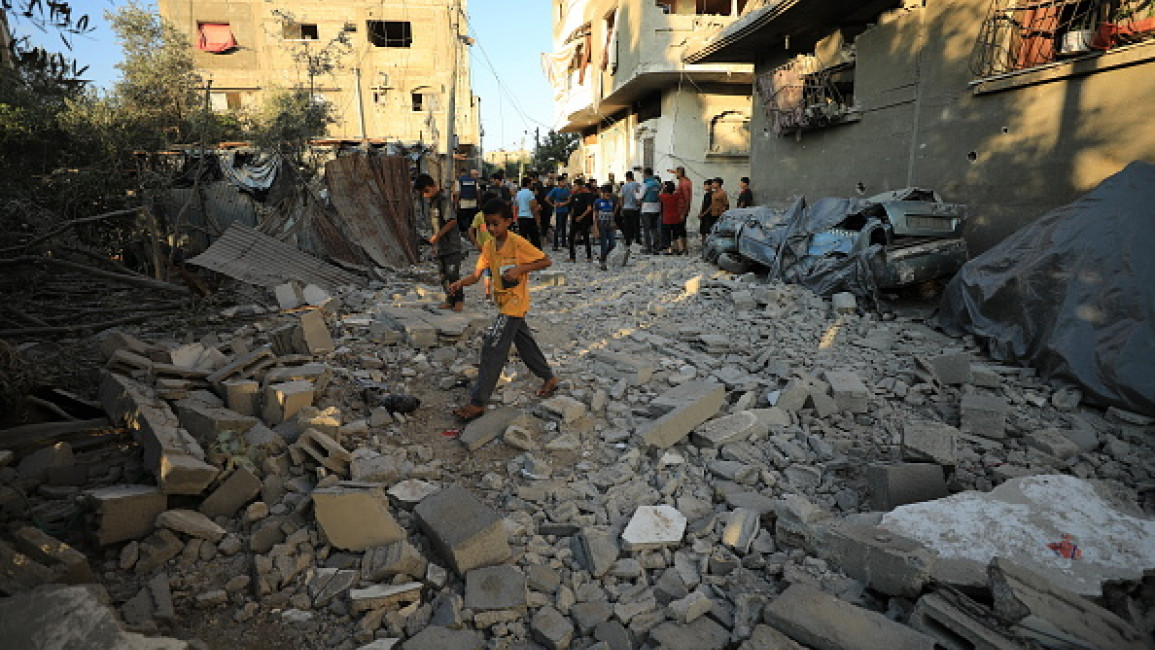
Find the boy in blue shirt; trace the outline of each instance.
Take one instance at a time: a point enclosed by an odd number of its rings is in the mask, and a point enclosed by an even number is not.
[[[568,247],[567,232],[572,194],[569,188],[568,178],[562,177],[559,181],[558,186],[552,189],[547,196],[546,200],[553,210],[555,219],[552,250],[556,252],[560,247]]]
[[[599,238],[600,246],[600,255],[599,260],[601,270],[607,270],[606,262],[609,252],[615,247],[615,227],[614,223],[618,205],[614,199],[612,185],[606,184],[601,187],[600,196],[594,203],[595,222],[593,235]]]

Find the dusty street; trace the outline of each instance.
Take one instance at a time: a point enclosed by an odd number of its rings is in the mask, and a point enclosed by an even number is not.
[[[146,326],[96,340],[116,374],[82,372],[121,434],[114,443],[29,447],[5,456],[3,504],[10,542],[1,543],[6,563],[4,618],[28,608],[77,610],[67,589],[36,584],[98,582],[123,621],[117,643],[133,648],[132,631],[187,640],[190,647],[473,648],[656,648],[931,647],[936,639],[1006,649],[1071,637],[1099,647],[1142,647],[1151,640],[1153,550],[1151,421],[1134,414],[1081,406],[1078,392],[1040,383],[1033,371],[989,363],[971,340],[951,340],[924,325],[933,304],[897,302],[886,318],[752,275],[732,276],[691,257],[633,256],[626,267],[566,262],[558,253],[553,268],[532,277],[531,326],[563,384],[552,399],[534,396],[540,381],[511,359],[486,416],[466,426],[452,415],[476,373],[480,331],[496,313],[477,284],[467,290],[465,313],[439,311],[430,273],[320,296],[319,309],[280,309],[271,293],[245,290],[258,307],[228,307],[191,333],[172,336]],[[56,536],[85,555],[37,552],[31,527]],[[419,397],[417,410],[389,408],[387,395]],[[309,314],[323,314],[328,335],[308,325]],[[1054,550],[1066,541],[1079,547],[1080,558]],[[184,442],[165,442],[164,428],[184,433]],[[80,617],[108,611],[87,600]],[[39,569],[13,569],[30,556]]]

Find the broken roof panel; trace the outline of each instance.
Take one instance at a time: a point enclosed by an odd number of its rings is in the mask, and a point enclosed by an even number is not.
[[[193,258],[188,262],[258,286],[271,287],[293,280],[306,284],[314,284],[330,290],[343,285],[362,285],[365,279],[309,255],[272,237],[238,223],[233,223],[226,232],[203,253]]]

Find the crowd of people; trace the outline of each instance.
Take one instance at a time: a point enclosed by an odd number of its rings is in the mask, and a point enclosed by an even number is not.
[[[597,243],[600,269],[607,270],[607,260],[620,232],[628,256],[631,245],[639,243],[644,254],[686,255],[689,249],[686,224],[691,211],[692,183],[681,166],[670,170],[675,179],[663,181],[646,167],[640,182],[630,170],[619,184],[612,173],[603,185],[593,179],[526,175],[515,190],[500,173],[494,173],[485,185],[477,169],[458,177],[448,194],[430,174],[418,174],[414,189],[424,198],[433,233],[429,238],[446,298],[440,308],[461,311],[464,306],[464,287],[484,281],[486,294],[498,306],[498,317],[484,336],[478,377],[468,401],[453,411],[461,419],[470,420],[481,416],[513,345],[530,370],[544,381],[537,394],[550,396],[559,384],[524,320],[529,304],[527,274],[553,265],[543,248],[550,243],[553,252],[567,250],[569,262],[577,262],[577,246],[583,246],[587,262],[593,262],[593,241]],[[731,206],[721,178],[707,179],[699,216],[699,233],[703,243],[714,223]],[[473,271],[463,276],[460,268],[467,256],[466,239],[480,252]],[[742,177],[737,207],[748,207],[753,203],[748,178]]]

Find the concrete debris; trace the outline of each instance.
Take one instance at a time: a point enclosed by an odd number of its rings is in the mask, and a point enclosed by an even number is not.
[[[386,272],[366,288],[282,285],[239,320],[207,320],[213,332],[102,335],[101,407],[132,436],[58,437],[0,452],[0,512],[9,524],[0,546],[1,609],[53,582],[107,584],[115,608],[133,631],[186,630],[203,617],[228,641],[244,645],[259,623],[269,645],[336,648],[530,648],[608,650],[631,648],[1008,648],[1040,643],[1132,648],[1150,635],[1155,613],[1150,597],[1155,426],[1145,415],[1091,406],[1076,389],[1046,384],[1035,371],[990,362],[974,339],[950,339],[922,325],[927,311],[901,299],[879,314],[844,296],[828,300],[756,275],[707,270],[692,259],[623,254],[607,271],[581,264],[532,276],[534,307],[527,320],[562,383],[558,395],[535,397],[539,382],[516,357],[506,364],[487,413],[466,425],[449,415],[477,375],[477,343],[495,311],[469,288],[469,312],[443,311],[427,265]]]
[[[43,586],[24,594],[0,600],[0,636],[10,648],[114,648],[128,650],[186,650],[191,647],[186,641],[163,637],[148,637],[124,630],[113,611],[105,604],[109,597],[96,585],[79,586]]]

